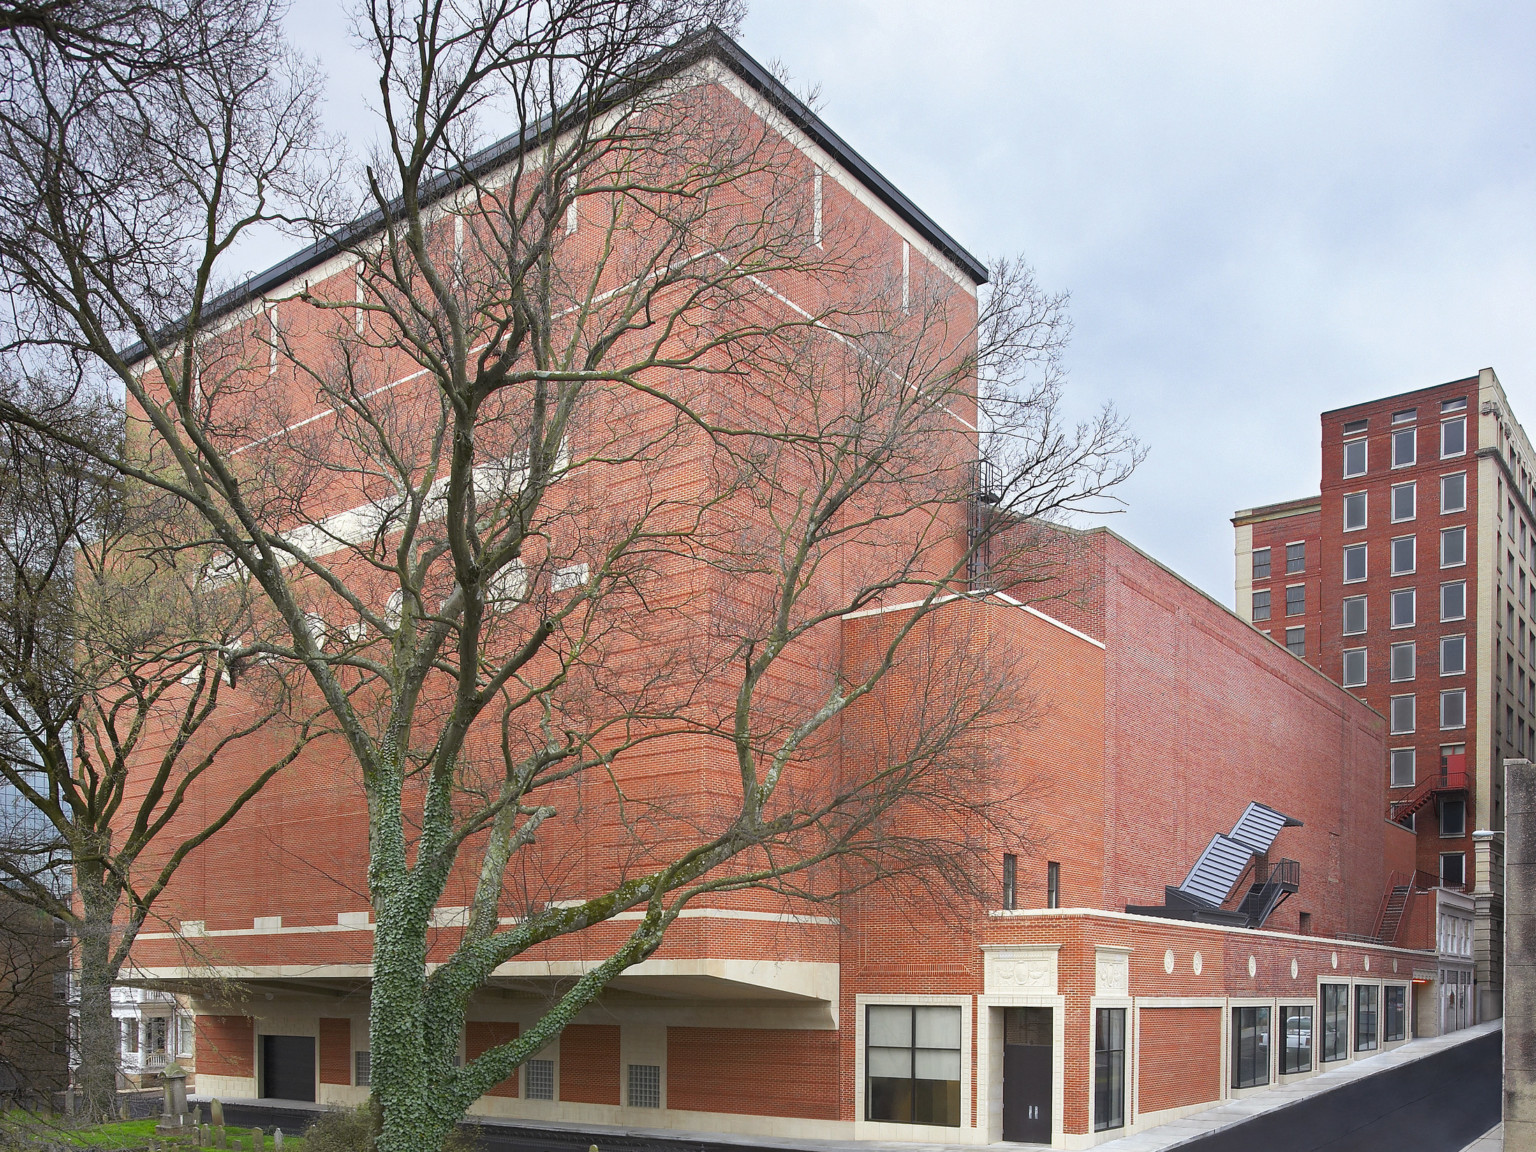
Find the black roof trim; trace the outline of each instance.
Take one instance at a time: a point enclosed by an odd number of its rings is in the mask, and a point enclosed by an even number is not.
[[[713,27],[671,50],[672,59],[658,61],[653,80],[671,75],[702,59],[712,57],[720,61],[838,161],[888,207],[964,271],[977,286],[989,280],[987,268],[866,161],[787,88],[723,31]],[[216,320],[327,261],[346,247],[375,232],[383,225],[384,214],[376,208],[326,238],[312,244],[211,300],[204,310],[204,322]],[[427,204],[454,192],[470,180],[498,168],[523,149],[538,143],[549,130],[549,117],[519,133],[507,136],[472,156],[465,164],[465,174],[446,173],[423,189],[422,201]],[[146,355],[149,349],[140,341],[124,352],[130,364]]]

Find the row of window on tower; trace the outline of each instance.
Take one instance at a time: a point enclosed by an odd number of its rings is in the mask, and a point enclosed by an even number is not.
[[[1418,424],[1418,408],[1407,408],[1392,414],[1388,442],[1391,469],[1409,467],[1420,463],[1421,428]],[[1438,458],[1447,459],[1463,456],[1467,452],[1466,397],[1442,401],[1438,429]],[[1345,438],[1343,457],[1343,476],[1349,478],[1366,475],[1369,469],[1369,418],[1344,423],[1342,433]]]
[[[1405,641],[1389,645],[1388,649],[1387,680],[1392,683],[1416,680],[1419,660],[1417,641]],[[1439,637],[1437,670],[1440,676],[1463,675],[1467,669],[1467,637],[1463,634]],[[1342,657],[1342,686],[1353,688],[1365,686],[1369,680],[1369,650],[1365,647],[1343,649]]]
[[[1390,523],[1403,523],[1418,519],[1417,481],[1408,481],[1391,486],[1388,493],[1389,519]],[[1445,515],[1466,512],[1466,473],[1462,471],[1440,476],[1440,514]],[[1368,527],[1370,519],[1370,493],[1366,491],[1345,493],[1341,500],[1343,531],[1359,531]]]

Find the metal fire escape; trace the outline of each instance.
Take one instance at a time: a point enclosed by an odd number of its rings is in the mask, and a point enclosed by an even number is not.
[[[1127,912],[1189,920],[1195,920],[1257,928],[1262,926],[1285,898],[1299,889],[1300,864],[1286,858],[1269,865],[1266,857],[1281,829],[1303,823],[1258,802],[1250,803],[1229,834],[1215,834],[1180,885],[1165,888],[1165,904],[1160,906],[1127,906]],[[1250,886],[1234,908],[1226,907],[1240,881],[1251,872]]]

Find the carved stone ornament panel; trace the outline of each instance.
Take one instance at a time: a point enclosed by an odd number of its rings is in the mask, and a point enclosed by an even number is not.
[[[1118,951],[1096,950],[1096,985],[1095,996],[1123,997],[1129,995],[1129,956],[1124,952]]]
[[[1021,948],[986,951],[985,956],[985,993],[991,995],[1024,994],[1055,995],[1057,991],[1057,950],[1053,948]]]

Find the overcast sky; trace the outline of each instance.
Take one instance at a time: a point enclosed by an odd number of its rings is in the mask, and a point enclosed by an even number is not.
[[[763,62],[779,60],[800,84],[820,85],[822,117],[978,257],[1024,253],[1046,287],[1070,289],[1076,330],[1068,359],[1070,403],[1082,411],[1112,399],[1150,451],[1111,526],[1225,603],[1232,603],[1232,511],[1316,491],[1320,410],[1495,369],[1522,419],[1536,420],[1536,5],[1409,2],[1269,4],[975,0],[755,0],[740,39]],[[289,20],[297,37],[330,74],[327,116],[340,131],[364,131],[367,72],[350,47],[341,3],[309,0]]]

